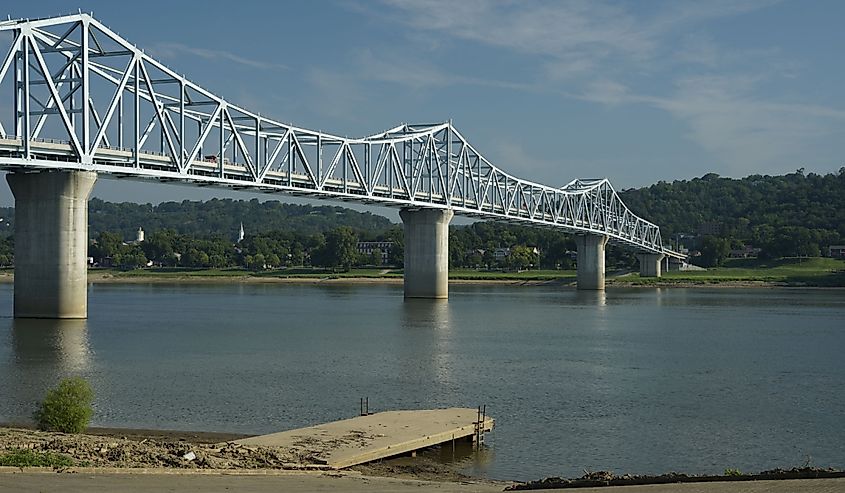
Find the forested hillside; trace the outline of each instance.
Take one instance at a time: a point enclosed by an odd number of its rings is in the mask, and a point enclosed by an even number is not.
[[[248,234],[263,233],[272,231],[297,232],[304,235],[327,232],[341,226],[347,226],[360,231],[381,231],[390,227],[392,223],[384,217],[368,213],[364,213],[337,206],[323,205],[318,206],[289,204],[273,200],[260,202],[256,199],[248,201],[225,199],[213,199],[203,202],[193,201],[165,202],[158,205],[105,202],[99,199],[92,199],[89,203],[89,233],[92,238],[102,231],[118,232],[126,239],[134,239],[136,230],[141,227],[148,232],[171,230],[183,235],[203,237],[213,235],[236,238],[241,222]]]
[[[264,233],[273,231],[296,232],[306,235],[328,232],[340,226],[347,226],[359,231],[382,231],[391,227],[392,223],[386,217],[330,205],[300,205],[280,202],[275,200],[260,202],[255,198],[249,201],[226,199],[212,199],[205,201],[164,202],[157,205],[107,202],[97,198],[89,200],[89,236],[95,239],[100,232],[115,232],[126,240],[134,239],[139,226],[148,233],[164,230],[171,230],[179,234],[198,237],[217,236],[236,238],[241,222],[247,234]],[[0,208],[0,234],[13,234],[14,208]]]
[[[148,259],[164,265],[205,266],[300,265],[306,263],[342,267],[370,261],[356,256],[353,245],[360,240],[393,241],[389,263],[402,265],[402,227],[383,217],[335,206],[292,205],[279,202],[224,200],[166,202],[159,205],[105,202],[94,198],[89,203],[89,235],[98,241],[91,252],[93,256],[120,258],[132,265],[143,265]],[[661,226],[664,242],[703,253],[694,261],[705,266],[720,264],[732,249],[759,248],[759,256],[769,257],[826,255],[828,246],[845,243],[845,167],[836,174],[805,174],[803,170],[780,176],[754,175],[741,179],[722,178],[715,174],[619,192],[625,202],[636,213]],[[450,234],[450,264],[454,267],[507,267],[520,268],[539,263],[546,268],[570,268],[573,260],[567,252],[575,249],[573,238],[558,231],[479,221],[469,226],[452,226]],[[13,208],[0,209],[0,265],[7,265],[13,261]],[[610,248],[607,268],[636,265],[632,254],[625,249]],[[137,228],[143,227],[148,238],[144,245],[120,245],[135,239]],[[234,250],[233,243],[242,222],[246,233],[246,239]],[[510,249],[508,258],[493,255],[498,248]]]
[[[715,174],[708,174],[700,178],[671,182],[661,182],[645,188],[624,190],[620,194],[627,205],[636,213],[659,225],[665,241],[680,240],[690,248],[703,248],[706,238],[711,243],[722,243],[719,248],[737,248],[748,245],[761,248],[763,254],[771,257],[790,256],[816,256],[826,252],[828,246],[845,242],[845,167],[836,174],[821,175],[813,173],[805,174],[803,169],[782,176],[752,175],[742,179],[722,178]]]

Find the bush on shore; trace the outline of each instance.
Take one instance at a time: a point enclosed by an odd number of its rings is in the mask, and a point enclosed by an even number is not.
[[[37,451],[26,449],[13,449],[0,455],[0,466],[25,467],[69,467],[73,465],[73,461],[68,457],[64,455],[50,452]]]
[[[93,413],[92,403],[93,399],[93,392],[88,382],[80,377],[74,377],[62,380],[56,388],[49,390],[44,399],[40,404],[34,415],[35,420],[40,429],[47,431],[57,431],[67,433],[81,433],[86,429]]]

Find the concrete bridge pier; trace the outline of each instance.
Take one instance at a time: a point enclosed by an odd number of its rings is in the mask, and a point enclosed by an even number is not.
[[[449,254],[448,247],[449,231],[448,227],[453,215],[452,210],[413,208],[404,208],[399,212],[404,225],[404,298],[448,298],[448,276]]]
[[[662,254],[638,253],[637,256],[640,268],[640,277],[662,277],[662,261],[666,255]]]
[[[74,171],[51,171],[32,173],[15,172],[7,174],[7,181],[15,198],[15,266],[14,289],[14,318],[87,319],[87,292],[88,198],[97,177],[97,173]]]
[[[577,254],[577,289],[582,290],[605,290],[605,247],[608,241],[608,236],[600,235],[585,234],[576,236]]]

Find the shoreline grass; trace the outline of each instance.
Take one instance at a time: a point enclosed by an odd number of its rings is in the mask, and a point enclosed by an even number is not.
[[[845,287],[845,259],[818,258],[784,258],[772,260],[746,259],[728,259],[723,266],[700,271],[664,271],[661,278],[642,278],[636,271],[615,275],[607,273],[608,286],[709,286],[743,284],[781,285],[799,287]],[[213,269],[172,267],[125,270],[106,268],[95,268],[88,270],[92,275],[101,279],[199,280],[271,280],[276,279],[301,280],[376,280],[380,279],[397,280],[403,277],[402,268],[386,267],[355,268],[348,271],[335,271],[331,269],[302,267],[256,271],[240,268]],[[576,279],[576,270],[528,270],[519,272],[495,270],[450,269],[449,279],[458,281],[499,282],[552,282],[573,283]],[[13,268],[0,269],[5,283],[10,281]]]
[[[642,278],[636,273],[616,280],[636,285],[713,284],[744,282],[783,284],[791,286],[836,287],[845,287],[845,260],[826,258],[783,258],[771,260],[745,259],[728,259],[723,266],[700,271],[665,271],[662,278]]]

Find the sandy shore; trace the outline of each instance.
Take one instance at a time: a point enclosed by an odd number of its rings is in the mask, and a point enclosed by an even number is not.
[[[236,444],[232,442],[250,435],[213,432],[194,432],[116,428],[90,428],[83,434],[69,434],[40,431],[20,425],[0,427],[0,455],[17,450],[59,454],[72,460],[74,466],[62,468],[70,470],[97,468],[131,471],[162,470],[173,472],[234,473],[246,471],[269,473],[282,471],[329,470],[305,450],[289,450],[279,447],[249,446]],[[467,482],[488,482],[461,474],[455,468],[422,455],[415,457],[399,457],[349,468],[354,473],[377,477],[388,477],[430,481]],[[496,482],[500,490],[511,482]]]
[[[402,277],[336,277],[332,276],[314,277],[295,277],[234,275],[207,276],[171,274],[142,276],[124,275],[89,270],[88,279],[89,284],[289,284],[374,285],[402,285],[404,281]],[[450,279],[448,283],[456,285],[462,284],[471,285],[512,285],[516,286],[525,285],[570,284],[574,285],[574,281],[569,279],[559,280],[480,279]],[[14,275],[9,272],[0,273],[0,283],[13,283]]]
[[[421,456],[394,458],[338,471],[310,463],[308,454],[293,455],[285,450],[235,445],[231,441],[246,435],[226,433],[108,428],[90,428],[85,434],[73,435],[37,431],[30,428],[0,427],[0,456],[17,451],[47,452],[71,458],[74,464],[51,467],[18,467],[0,466],[0,491],[40,492],[45,491],[93,492],[120,491],[138,492],[153,491],[320,491],[378,492],[395,491],[491,492],[511,489],[560,487],[561,483],[584,482],[584,478],[569,480],[554,478],[526,483],[490,480],[465,476],[449,466]],[[609,473],[594,473],[580,491],[586,492],[661,493],[736,493],[789,492],[828,493],[845,491],[845,480],[841,471],[800,469],[789,471],[777,481],[765,473],[751,481],[739,481],[735,478],[710,478],[706,482],[655,484],[631,483],[625,486],[593,487],[593,483],[613,484],[614,476]],[[608,481],[593,481],[596,475],[606,475]],[[659,476],[654,483],[665,483]]]
[[[402,277],[341,277],[329,275],[308,277],[293,276],[289,277],[279,276],[228,275],[196,275],[173,273],[167,273],[159,275],[137,275],[91,270],[88,274],[88,283],[93,284],[299,284],[322,285],[400,285],[404,282]],[[606,279],[606,287],[610,289],[617,288],[786,288],[845,289],[845,287],[805,285],[778,281],[744,280],[719,280],[709,279],[697,281],[689,280],[630,281],[622,277]],[[576,283],[572,277],[542,280],[503,278],[475,279],[450,279],[449,284],[455,285],[541,286],[550,285],[575,288]],[[0,272],[0,283],[13,283],[15,277],[11,271]]]

